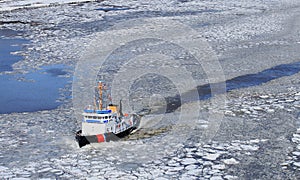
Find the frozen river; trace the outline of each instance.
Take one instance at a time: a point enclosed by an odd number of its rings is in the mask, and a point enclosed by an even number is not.
[[[44,178],[57,179],[298,179],[300,167],[300,82],[299,78],[300,64],[300,38],[299,3],[295,1],[218,1],[133,1],[44,1],[32,0],[24,1],[8,1],[0,1],[0,30],[1,36],[0,65],[0,135],[0,179],[40,179]],[[74,133],[80,129],[80,109],[93,99],[88,99],[93,92],[89,89],[97,79],[104,79],[111,83],[113,99],[117,102],[119,96],[126,96],[128,101],[124,100],[124,110],[137,111],[147,108],[151,109],[151,113],[143,116],[140,131],[125,140],[88,146],[79,149],[74,139]]]

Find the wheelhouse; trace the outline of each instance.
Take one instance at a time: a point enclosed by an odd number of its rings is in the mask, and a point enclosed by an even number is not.
[[[117,118],[117,114],[112,112],[111,110],[84,110],[83,117],[83,122],[92,123],[108,123],[108,122],[113,120]]]

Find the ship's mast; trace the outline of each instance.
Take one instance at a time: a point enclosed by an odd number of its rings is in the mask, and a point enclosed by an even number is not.
[[[94,98],[94,110],[97,110],[97,104],[96,95]]]
[[[103,96],[102,98],[103,95],[103,91],[102,93],[103,87],[103,85],[101,81],[98,82],[99,97],[99,110],[102,110],[103,106]]]

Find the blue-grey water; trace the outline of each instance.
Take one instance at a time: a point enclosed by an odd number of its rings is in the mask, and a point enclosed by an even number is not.
[[[59,88],[63,88],[67,83],[70,78],[60,77],[68,73],[64,70],[66,66],[59,64],[58,65],[44,66],[41,70],[33,71],[23,76],[19,75],[12,76],[10,75],[4,75],[0,76],[0,108],[1,106],[0,113],[25,112],[30,112],[42,110],[48,110],[53,109],[58,107],[61,103],[56,101],[60,96],[59,92]],[[19,81],[20,76],[23,80],[25,77],[25,81]]]
[[[10,54],[13,52],[22,50],[22,46],[23,44],[27,44],[30,42],[29,41],[22,38],[16,37],[20,32],[15,31],[7,29],[4,29],[0,30],[0,72],[8,71],[12,71],[12,65],[17,62],[21,60],[22,60],[22,56],[18,56]]]
[[[61,64],[57,64],[55,65],[45,66],[38,70],[32,71],[26,74],[0,75],[0,113],[27,112],[32,112],[42,110],[48,110],[57,108],[61,103],[56,100],[60,97],[59,89],[64,87],[70,79],[62,76],[67,74],[66,69],[70,67]],[[19,33],[9,30],[0,30],[0,72],[12,71],[12,65],[17,62],[22,60],[24,57],[11,54],[13,52],[22,50],[23,45],[29,43],[29,41],[15,36]]]

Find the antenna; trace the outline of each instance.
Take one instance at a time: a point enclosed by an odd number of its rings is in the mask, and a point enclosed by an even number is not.
[[[122,98],[119,103],[119,112],[120,116],[123,116],[122,109]]]

